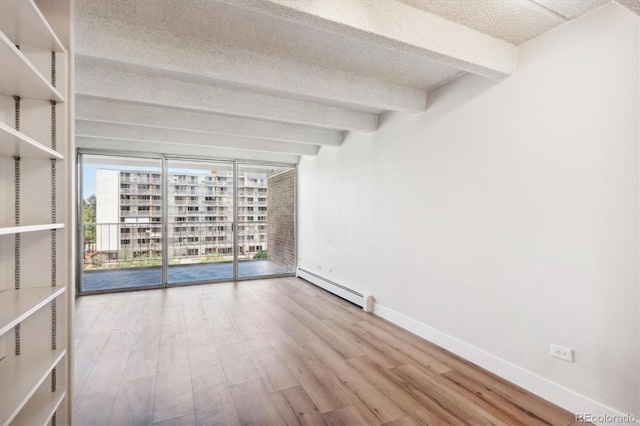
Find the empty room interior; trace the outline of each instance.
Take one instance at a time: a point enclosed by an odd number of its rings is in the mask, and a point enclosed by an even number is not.
[[[640,424],[640,1],[631,0],[0,0],[0,425],[519,425]]]

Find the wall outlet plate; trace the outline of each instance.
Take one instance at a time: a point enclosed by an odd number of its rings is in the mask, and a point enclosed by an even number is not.
[[[572,349],[564,347],[551,343],[550,346],[550,352],[551,356],[561,359],[566,361],[573,362],[573,353]]]

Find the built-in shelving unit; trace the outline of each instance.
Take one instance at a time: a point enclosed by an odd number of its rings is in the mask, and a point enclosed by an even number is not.
[[[6,359],[0,364],[0,382],[9,385],[0,387],[0,399],[4,402],[0,407],[0,425],[10,424],[27,404],[40,386],[62,359],[66,353],[66,349],[58,349],[56,350],[35,352]],[[31,413],[24,413],[25,417]]]
[[[0,292],[0,334],[4,334],[16,325],[20,323],[63,293],[67,287],[55,287],[47,286],[15,290],[10,289]]]
[[[0,156],[7,156],[12,157],[16,156],[34,158],[47,158],[51,159],[64,160],[64,155],[40,143],[21,132],[16,130],[5,123],[0,122]]]
[[[72,166],[64,159],[73,158],[73,145],[69,136],[70,110],[66,100],[71,98],[68,65],[72,59],[68,50],[70,29],[70,0],[0,0],[0,168],[0,425],[43,425],[70,424],[72,420],[70,377],[70,327],[73,290],[70,286],[72,270],[68,254],[73,227],[69,227]]]
[[[21,233],[33,232],[40,231],[48,230],[61,229],[66,226],[62,223],[50,223],[48,224],[25,225],[15,226],[0,226],[0,235],[11,235]]]
[[[10,40],[19,45],[23,44],[48,50],[52,50],[62,52],[66,52],[64,46],[47,21],[33,0],[2,0],[2,15],[0,15],[0,27]]]
[[[0,79],[0,93],[7,94],[33,99],[64,101],[64,99],[54,87],[12,42],[3,32],[0,32],[0,63],[2,63],[2,79]]]
[[[62,402],[66,394],[63,390],[62,392],[53,393],[55,392],[34,395],[25,406],[20,413],[11,423],[12,426],[44,426],[48,425],[50,420]]]

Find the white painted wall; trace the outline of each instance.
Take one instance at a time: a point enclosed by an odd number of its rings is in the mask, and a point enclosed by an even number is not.
[[[350,134],[341,148],[323,148],[318,157],[304,157],[299,167],[299,264],[303,268],[374,295],[379,312],[394,312],[407,316],[476,351],[478,362],[491,358],[510,372],[523,371],[533,384],[514,373],[510,377],[575,411],[594,406],[640,415],[639,286],[639,18],[613,3],[520,46],[516,74],[499,83],[468,75],[431,92],[427,112],[418,116],[393,113],[383,116],[379,131],[372,134]],[[549,357],[549,342],[573,348],[574,364]]]

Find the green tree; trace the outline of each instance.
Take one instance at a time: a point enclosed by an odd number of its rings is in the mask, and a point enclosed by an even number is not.
[[[267,250],[259,250],[253,257],[253,259],[266,259],[268,258],[268,254]]]
[[[96,238],[96,199],[95,195],[92,195],[82,201],[83,211],[83,233],[85,252],[95,246]]]

